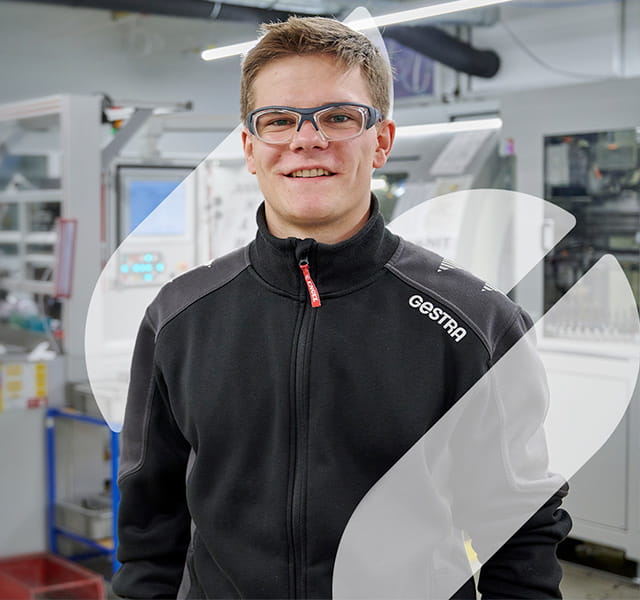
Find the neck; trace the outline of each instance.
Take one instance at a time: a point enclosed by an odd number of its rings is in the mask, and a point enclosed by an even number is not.
[[[370,217],[371,209],[370,204],[354,218],[340,222],[333,221],[325,223],[318,222],[309,224],[301,223],[283,222],[267,203],[265,207],[265,217],[268,230],[274,236],[281,239],[292,238],[302,239],[311,238],[322,244],[336,244],[351,238],[364,227]]]

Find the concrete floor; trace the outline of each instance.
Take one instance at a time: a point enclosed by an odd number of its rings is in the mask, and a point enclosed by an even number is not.
[[[565,600],[640,600],[640,581],[635,584],[633,580],[572,563],[562,561],[564,575],[561,587]]]
[[[640,600],[640,581],[636,585],[632,580],[587,567],[562,561],[564,577],[561,586],[564,600]],[[108,598],[114,600],[118,597],[111,593],[107,585]]]

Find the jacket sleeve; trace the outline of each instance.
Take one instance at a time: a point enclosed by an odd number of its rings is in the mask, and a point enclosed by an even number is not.
[[[132,361],[131,376],[121,440],[121,458],[118,481],[121,499],[118,514],[118,539],[117,558],[123,564],[112,580],[113,591],[120,596],[128,598],[175,598],[183,573],[186,553],[190,538],[190,520],[185,497],[185,473],[190,450],[172,415],[161,373],[155,363],[155,328],[147,312],[139,330]]]
[[[562,598],[559,587],[562,576],[562,570],[556,556],[557,544],[567,536],[571,527],[571,520],[568,514],[559,507],[568,490],[566,482],[482,567],[478,587],[483,599],[496,598],[529,598],[533,599],[548,598]]]
[[[463,524],[482,563],[478,588],[483,598],[561,598],[559,586],[562,574],[556,555],[557,544],[567,536],[571,526],[571,518],[560,506],[563,497],[567,494],[568,486],[561,475],[550,472],[544,422],[548,407],[549,395],[545,373],[537,351],[530,318],[518,308],[511,323],[494,346],[489,369],[475,398],[473,410],[466,412],[459,426],[459,434],[467,448],[474,447],[475,455],[469,463],[467,496],[460,502]]]

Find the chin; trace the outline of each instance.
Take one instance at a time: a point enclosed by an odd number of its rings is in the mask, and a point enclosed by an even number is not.
[[[289,204],[291,213],[295,214],[305,221],[310,220],[322,220],[334,213],[336,209],[342,204],[341,200],[328,197],[326,194],[309,194],[311,195],[299,196],[291,199]]]
[[[333,212],[325,210],[317,210],[310,209],[303,211],[297,211],[291,215],[291,222],[296,224],[301,227],[312,228],[329,224],[335,220],[335,216]]]

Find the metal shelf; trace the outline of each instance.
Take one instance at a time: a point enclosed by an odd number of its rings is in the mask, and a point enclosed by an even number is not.
[[[26,243],[39,244],[56,244],[57,236],[55,232],[47,231],[45,232],[30,232],[25,234],[24,238]]]
[[[52,254],[35,253],[25,254],[25,262],[32,265],[39,266],[50,266],[54,265],[55,261],[55,256]]]
[[[8,231],[0,231],[0,243],[17,243],[22,241],[33,244],[45,244],[54,245],[57,240],[57,236],[55,232],[32,232],[24,234],[19,231]]]
[[[0,232],[0,243],[17,243],[22,240],[22,236],[21,232],[17,231],[11,231],[5,230]]]
[[[111,496],[113,516],[112,539],[97,541],[56,526],[55,516],[56,494],[55,419],[69,419],[100,427],[109,427],[104,420],[69,410],[51,408],[47,410],[46,427],[47,463],[48,517],[49,546],[52,553],[58,554],[58,545],[57,538],[61,535],[67,537],[83,544],[94,550],[96,554],[89,554],[75,555],[67,558],[73,560],[81,560],[97,555],[107,555],[111,557],[113,573],[121,566],[116,558],[117,538],[117,514],[120,498],[117,482],[119,455],[119,433],[110,430],[111,472]]]
[[[15,291],[38,294],[53,295],[55,290],[54,283],[53,281],[45,281],[29,280],[9,278],[0,278],[0,286]]]
[[[61,189],[57,189],[45,190],[37,189],[35,190],[24,190],[12,192],[0,192],[0,203],[17,203],[54,202],[62,202],[63,197],[63,193]]]

